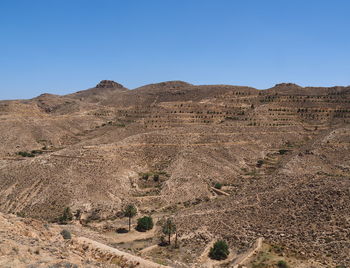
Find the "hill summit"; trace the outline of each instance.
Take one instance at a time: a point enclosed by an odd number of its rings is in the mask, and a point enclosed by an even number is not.
[[[96,86],[96,88],[124,88],[123,85],[120,84],[114,81],[110,80],[103,80],[99,82]]]

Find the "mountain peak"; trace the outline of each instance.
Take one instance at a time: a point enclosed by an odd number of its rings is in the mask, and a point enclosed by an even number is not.
[[[110,80],[103,80],[99,82],[96,86],[96,88],[124,88],[124,86],[114,81]]]

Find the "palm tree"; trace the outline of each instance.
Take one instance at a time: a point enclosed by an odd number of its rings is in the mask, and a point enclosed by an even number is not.
[[[176,231],[176,226],[172,219],[170,218],[168,218],[164,224],[163,226],[163,230],[162,230],[165,235],[168,235],[168,242],[170,246],[171,243],[171,234],[175,233]]]
[[[125,207],[123,212],[124,216],[129,218],[129,233],[131,229],[131,218],[135,216],[137,214],[137,210],[135,206],[132,204],[130,204]]]

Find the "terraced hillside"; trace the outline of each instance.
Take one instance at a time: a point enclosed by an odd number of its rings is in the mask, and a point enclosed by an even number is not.
[[[30,100],[0,101],[0,208],[2,212],[54,221],[62,214],[63,208],[68,206],[78,212],[81,220],[105,220],[114,218],[126,203],[134,202],[143,214],[165,213],[175,215],[184,248],[198,245],[187,262],[195,262],[211,238],[224,237],[237,254],[246,251],[258,238],[263,237],[268,243],[283,246],[288,254],[317,260],[323,265],[350,264],[348,249],[350,245],[350,160],[349,156],[350,132],[350,87],[315,88],[309,87],[304,88],[294,84],[280,84],[270,89],[260,90],[248,87],[218,85],[198,86],[179,81],[164,82],[129,90],[112,81],[102,81],[94,88],[64,96],[45,94]],[[212,186],[218,182],[223,185],[222,194]],[[153,180],[155,174],[159,179]]]

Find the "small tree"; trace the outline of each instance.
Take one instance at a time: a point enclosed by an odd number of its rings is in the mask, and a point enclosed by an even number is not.
[[[73,220],[73,215],[69,207],[66,207],[63,212],[63,214],[59,219],[59,223],[66,224],[68,222]]]
[[[152,229],[154,224],[153,225],[153,221],[152,217],[148,216],[144,216],[144,217],[138,219],[136,230],[140,231],[141,232],[145,232]]]
[[[135,216],[137,214],[137,210],[135,206],[132,204],[130,204],[126,206],[123,212],[124,216],[129,218],[129,232],[131,229],[131,218]]]
[[[226,259],[229,254],[228,246],[226,242],[223,240],[218,240],[210,250],[209,255],[210,258],[213,259],[218,260],[222,260]]]
[[[170,218],[168,218],[165,223],[164,222],[163,228],[162,230],[165,235],[168,235],[168,242],[170,246],[171,243],[171,234],[175,233],[176,231],[176,226],[172,219]]]

